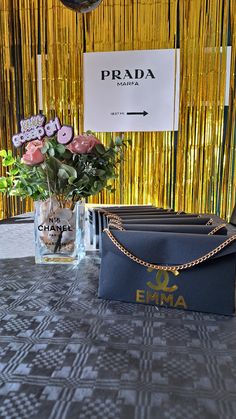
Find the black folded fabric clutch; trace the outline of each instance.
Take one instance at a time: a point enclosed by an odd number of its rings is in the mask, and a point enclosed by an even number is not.
[[[105,213],[109,213],[126,212],[145,211],[159,210],[160,211],[166,211],[166,210],[162,208],[158,208],[154,206],[141,206],[143,205],[138,206],[134,206],[130,205],[132,206],[112,207],[113,206],[107,207],[97,207],[92,209],[95,211],[99,211]]]
[[[101,234],[104,228],[107,227],[108,221],[108,214],[112,214],[116,215],[121,214],[126,214],[128,215],[133,214],[137,215],[138,214],[147,214],[147,216],[153,213],[157,214],[168,213],[168,214],[173,212],[173,210],[169,209],[158,208],[154,206],[150,205],[138,205],[134,206],[129,204],[128,206],[124,206],[94,207],[88,209],[90,229],[90,244],[95,244],[96,249],[99,249],[101,244]]]
[[[183,234],[179,233],[132,231],[114,231],[105,230],[102,236],[102,255],[98,294],[100,298],[147,304],[228,315],[233,315],[235,308],[235,301],[236,235],[229,237],[200,234]]]
[[[111,223],[111,228],[126,230],[139,231],[148,231],[171,232],[176,233],[199,234],[210,234],[227,235],[227,231],[226,224],[216,225],[180,225],[166,224],[168,225],[163,224],[159,225],[160,224],[124,224],[123,223],[121,227],[119,224]]]
[[[104,213],[105,216],[112,217],[137,217],[138,215],[143,216],[149,217],[157,215],[158,216],[164,216],[181,215],[186,213],[180,213],[172,211],[151,210],[145,211],[141,210],[139,211],[128,211],[120,212],[112,213],[114,212]],[[195,216],[198,214],[194,214]]]
[[[182,216],[178,216],[168,217],[162,216],[160,217],[136,218],[134,219],[122,218],[122,223],[125,224],[184,224],[201,225],[208,224],[206,223],[212,224],[213,220],[209,217],[202,217],[186,216],[188,217]]]
[[[110,219],[114,219],[127,220],[144,219],[150,219],[169,218],[183,218],[181,217],[188,218],[200,218],[201,216],[197,214],[191,214],[181,213],[181,214],[173,212],[174,213],[161,213],[158,212],[154,213],[150,213],[146,214],[142,213],[134,214],[126,215],[128,214],[115,216],[111,215],[107,217]]]
[[[100,211],[105,213],[104,214],[109,213],[107,214],[112,214],[119,215],[119,214],[123,215],[125,214],[130,215],[140,213],[148,214],[151,213],[173,213],[177,213],[172,210],[168,210],[152,207],[154,208],[147,209],[149,208],[145,209],[140,208],[135,210],[133,209],[115,210],[117,211],[112,210],[108,211]]]
[[[165,217],[166,218],[178,218],[184,216],[188,218],[189,217],[193,218],[199,216],[196,214],[189,214],[173,212],[159,211],[153,211],[151,212],[145,212],[147,213],[140,212],[119,214],[100,214],[103,218],[102,224],[104,228],[107,227],[109,221],[112,220],[118,220],[128,222],[131,220],[137,220],[137,224],[142,219],[146,220],[147,219],[154,220]]]

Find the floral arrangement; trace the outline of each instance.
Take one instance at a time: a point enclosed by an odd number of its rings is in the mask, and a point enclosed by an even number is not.
[[[65,126],[61,127],[58,118],[43,127],[43,121],[38,122],[32,119],[21,121],[22,132],[14,136],[12,140],[15,146],[20,147],[27,141],[22,157],[14,157],[12,151],[0,150],[3,166],[8,168],[7,175],[0,178],[0,192],[5,193],[11,196],[31,197],[35,200],[46,200],[53,195],[60,201],[72,200],[74,202],[100,192],[104,187],[113,192],[112,186],[107,184],[110,179],[116,178],[116,167],[122,157],[122,148],[124,141],[118,136],[115,141],[111,141],[109,147],[105,147],[91,131],[73,137],[72,128]]]

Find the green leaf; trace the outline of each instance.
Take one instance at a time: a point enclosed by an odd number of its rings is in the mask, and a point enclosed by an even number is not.
[[[112,138],[111,138],[109,146],[110,148],[114,148],[115,144]]]
[[[65,169],[61,168],[58,170],[58,177],[61,179],[67,179],[69,178],[69,174],[67,173]]]
[[[85,184],[89,182],[90,180],[89,176],[88,175],[84,173],[82,178],[77,182],[77,186],[78,185],[80,186]]]
[[[21,177],[21,181],[24,186],[27,186],[27,182],[25,178],[23,177]]]
[[[71,166],[65,164],[61,164],[61,168],[65,170],[68,174],[69,176],[67,177],[73,177],[77,178],[77,172],[75,168]]]
[[[6,179],[8,187],[11,187],[13,184],[13,179],[10,177],[6,178]]]
[[[4,159],[2,163],[3,166],[6,167],[11,165],[15,163],[15,158],[12,157],[12,156],[8,156],[5,158]]]
[[[51,146],[48,151],[48,154],[52,157],[56,156],[55,155],[55,151]]]
[[[123,142],[121,138],[122,137],[117,136],[119,137],[116,137],[115,144],[118,146],[122,146]]]
[[[64,148],[66,147],[61,144],[59,144],[56,146],[56,150],[59,154],[63,154],[64,153],[66,149]]]
[[[15,169],[10,169],[9,172],[10,175],[14,176],[19,173],[19,169],[17,168],[13,168]]]
[[[98,144],[95,146],[95,150],[100,154],[103,155],[105,151],[105,149],[103,145],[102,144]]]
[[[98,176],[102,176],[107,172],[105,170],[99,169],[96,171],[96,173]]]
[[[73,183],[77,178],[72,176],[70,178],[69,176],[68,183],[68,184],[72,185]]]
[[[14,189],[10,191],[9,194],[11,196],[21,196],[22,195],[19,188],[19,191],[18,189]]]
[[[49,144],[46,142],[43,147],[42,147],[40,151],[41,151],[42,154],[46,154],[46,153],[49,148]]]
[[[5,158],[6,156],[7,158],[7,154],[6,150],[1,150],[0,152],[0,156]]]
[[[63,158],[66,160],[70,160],[73,155],[70,150],[66,149],[65,150],[65,151],[63,155]],[[75,157],[77,156],[75,155],[74,155]]]
[[[106,156],[107,158],[107,156],[110,157],[114,157],[116,153],[114,149],[112,148],[111,148],[107,150],[105,154]]]
[[[6,189],[7,187],[7,181],[5,177],[0,177],[0,189]]]
[[[27,187],[27,191],[29,195],[32,195],[33,192],[32,187],[31,189],[28,185]]]

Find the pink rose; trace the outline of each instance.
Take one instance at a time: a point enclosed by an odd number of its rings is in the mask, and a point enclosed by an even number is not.
[[[26,152],[22,157],[22,162],[26,164],[27,165],[31,165],[33,166],[42,163],[44,160],[44,156],[41,152],[41,148],[43,147],[43,142],[38,140],[36,140],[28,143],[26,147]]]
[[[82,134],[84,135],[79,135],[73,138],[72,142],[67,146],[67,150],[68,148],[72,153],[77,154],[86,154],[90,153],[97,144],[100,144],[100,140],[97,139],[94,135],[88,134]]]

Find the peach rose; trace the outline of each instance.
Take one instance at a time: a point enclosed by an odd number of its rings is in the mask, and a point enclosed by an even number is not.
[[[31,165],[33,166],[42,163],[44,160],[44,156],[41,152],[41,148],[43,147],[43,142],[38,140],[36,140],[28,143],[26,147],[26,152],[22,157],[22,162],[26,164],[27,165]]]
[[[67,146],[67,150],[68,148],[72,153],[77,154],[86,154],[90,153],[97,144],[100,144],[100,140],[97,139],[94,135],[88,134],[82,134],[84,135],[79,135],[73,138],[72,142]]]

